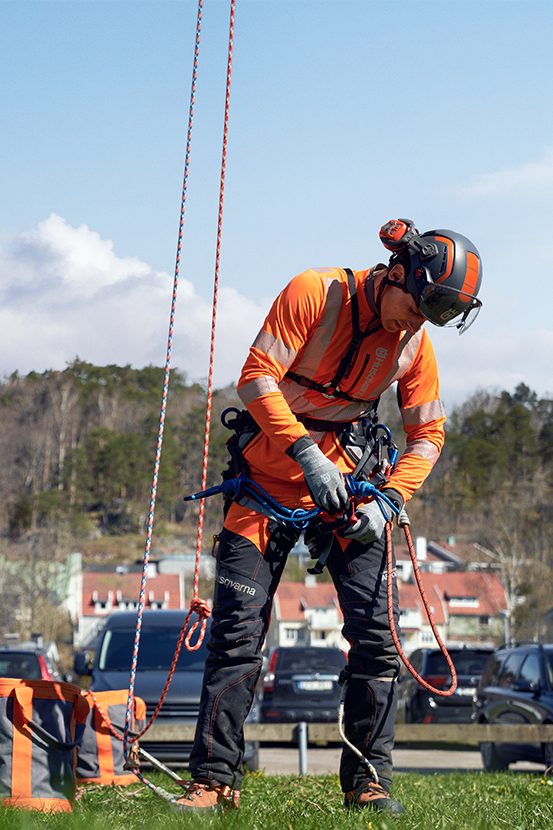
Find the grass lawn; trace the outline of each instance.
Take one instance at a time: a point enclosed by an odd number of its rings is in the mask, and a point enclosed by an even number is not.
[[[406,807],[406,816],[396,820],[371,811],[344,811],[337,776],[312,777],[249,775],[245,780],[240,811],[228,813],[175,815],[168,804],[139,782],[125,787],[86,787],[71,813],[51,815],[10,808],[0,811],[0,827],[27,830],[154,830],[169,828],[188,830],[358,830],[383,830],[400,827],[404,830],[443,828],[459,830],[551,830],[553,826],[553,780],[534,774],[505,773],[491,774],[476,772],[425,776],[414,773],[396,775],[393,794]],[[151,773],[151,780],[173,794],[178,790],[166,776]]]

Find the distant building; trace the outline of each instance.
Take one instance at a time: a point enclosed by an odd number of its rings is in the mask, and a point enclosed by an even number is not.
[[[424,590],[440,635],[446,644],[454,642],[467,642],[491,645],[502,640],[504,635],[504,624],[507,607],[506,595],[498,575],[494,572],[469,571],[465,572],[451,571],[437,574],[422,572],[421,577]],[[416,648],[435,644],[435,639],[426,615],[422,598],[417,584],[399,584],[400,623],[402,646],[407,654]]]
[[[296,582],[281,582],[276,591],[270,626],[265,645],[267,649],[273,646],[291,646],[300,645],[325,647],[336,646],[345,651],[350,647],[341,634],[343,620],[336,592],[332,583],[317,582],[314,576],[307,575],[304,583]]]
[[[82,584],[80,609],[74,621],[74,645],[76,649],[83,648],[92,643],[102,629],[108,615],[117,611],[134,610],[138,609],[142,572],[141,566],[124,567],[108,566],[88,566],[82,574]],[[184,578],[182,573],[160,573],[156,564],[150,564],[145,592],[144,608],[149,610],[170,609],[185,609],[184,589]]]

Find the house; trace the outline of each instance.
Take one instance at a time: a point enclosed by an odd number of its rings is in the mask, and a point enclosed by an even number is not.
[[[349,645],[341,635],[343,620],[336,592],[332,583],[317,582],[315,576],[307,575],[304,582],[281,582],[276,590],[269,630],[266,638],[265,647],[302,645],[311,646],[336,646],[347,652]]]
[[[489,552],[477,544],[464,542],[456,542],[454,537],[449,537],[447,542],[428,541],[423,537],[416,537],[413,542],[416,558],[421,572],[441,573],[464,570],[473,571],[500,571],[500,565],[490,557]],[[412,579],[413,567],[411,558],[407,544],[394,544],[397,566],[398,577],[408,583]]]
[[[421,572],[421,582],[439,633],[445,643],[467,642],[491,645],[503,640],[507,606],[505,591],[497,573],[480,571],[448,571],[441,573]],[[402,646],[407,654],[416,648],[433,644],[435,640],[418,587],[413,581],[409,584],[398,583]]]
[[[448,546],[443,546],[433,542],[429,542],[423,537],[415,537],[413,545],[419,568],[422,572],[442,573],[461,569],[464,565],[463,559]],[[394,548],[396,559],[397,576],[405,582],[411,582],[413,571],[413,566],[408,546],[395,543]]]
[[[142,575],[142,566],[87,566],[82,573],[80,604],[74,621],[74,646],[78,649],[84,648],[92,642],[102,629],[108,615],[117,611],[134,610],[138,608]],[[185,605],[183,573],[160,573],[156,563],[149,563],[144,602],[144,610],[175,609],[184,609]]]

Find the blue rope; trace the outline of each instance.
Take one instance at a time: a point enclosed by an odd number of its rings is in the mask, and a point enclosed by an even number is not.
[[[278,522],[287,523],[300,530],[305,529],[310,519],[314,518],[324,512],[318,508],[307,510],[299,508],[293,509],[286,508],[278,502],[256,482],[242,474],[235,478],[225,481],[220,484],[203,491],[185,497],[184,501],[189,501],[207,498],[213,495],[222,494],[229,498],[239,498],[246,496],[254,500],[270,513]],[[369,482],[355,480],[351,475],[346,474],[345,478],[347,488],[352,498],[356,499],[372,497],[376,501],[385,519],[389,518],[384,506],[388,506],[394,514],[399,514],[400,510],[389,498]]]

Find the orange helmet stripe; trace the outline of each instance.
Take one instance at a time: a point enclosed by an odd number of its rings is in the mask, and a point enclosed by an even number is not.
[[[462,287],[461,292],[467,292],[466,294],[462,293],[460,295],[460,300],[463,302],[469,302],[475,292],[478,280],[480,262],[479,264],[479,259],[473,252],[467,252],[467,269],[464,282]]]

